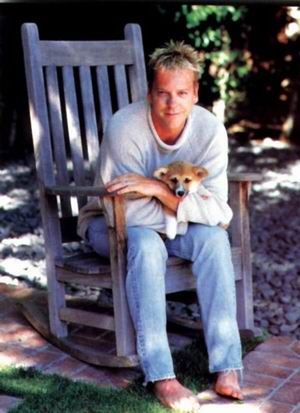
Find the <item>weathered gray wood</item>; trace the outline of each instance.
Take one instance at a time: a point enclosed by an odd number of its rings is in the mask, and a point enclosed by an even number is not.
[[[95,108],[94,98],[92,84],[90,68],[86,66],[80,66],[79,71],[83,110],[84,119],[85,127],[85,137],[87,144],[88,156],[90,168],[93,176],[95,175],[95,167],[97,156],[99,152],[99,143],[97,127]]]
[[[99,197],[108,196],[114,196],[114,193],[108,193],[104,186],[103,187],[99,186],[75,186],[72,185],[68,186],[50,186],[45,187],[45,192],[50,195],[73,196],[95,196]]]
[[[136,350],[134,331],[129,311],[126,295],[126,288],[125,284],[126,276],[126,232],[124,208],[124,198],[119,196],[111,198],[103,198],[103,205],[105,214],[109,228],[110,257],[113,287],[113,296],[116,332],[117,354],[122,356],[125,355],[135,354]]]
[[[35,296],[32,296],[23,298],[17,298],[17,305],[28,320],[40,334],[60,349],[78,359],[91,364],[102,366],[125,368],[134,367],[139,364],[137,355],[124,356],[124,357],[116,356],[115,345],[113,342],[103,342],[100,335],[99,339],[92,340],[82,337],[84,330],[79,330],[79,337],[75,332],[70,336],[63,338],[59,338],[50,331],[49,324],[49,315],[47,311],[47,301],[45,293],[35,293]]]
[[[62,308],[60,311],[60,315],[61,319],[67,322],[77,324],[88,326],[111,331],[115,331],[114,321],[113,317],[108,315],[102,314],[101,315],[88,311],[70,308]]]
[[[58,83],[56,67],[52,66],[48,66],[45,70],[49,112],[50,123],[51,127],[55,162],[57,172],[56,183],[58,185],[69,185],[69,178],[67,168],[67,159],[64,141],[64,134],[62,120],[62,114]],[[71,216],[72,214],[70,199],[65,197],[61,197],[61,207],[63,216]]]
[[[57,278],[60,282],[76,284],[84,286],[91,287],[103,288],[112,289],[112,284],[111,273],[107,274],[100,274],[94,275],[80,274],[72,272],[68,270],[62,269],[58,269],[57,274]]]
[[[133,48],[134,64],[129,66],[128,70],[130,81],[130,88],[132,101],[137,101],[145,98],[147,94],[147,84],[145,62],[142,37],[140,26],[136,24],[127,24],[125,27],[125,38],[132,42]]]
[[[102,131],[104,131],[108,121],[112,115],[112,106],[110,89],[108,73],[108,70],[106,66],[100,66],[96,68],[96,72],[98,92],[100,104],[101,115]]]
[[[114,68],[115,81],[116,87],[117,97],[118,107],[119,109],[129,104],[128,90],[127,87],[126,74],[124,65],[115,65]]]
[[[49,65],[62,66],[79,66],[83,64],[90,66],[106,65],[127,64],[133,64],[133,48],[129,41],[125,40],[111,41],[49,41],[44,40],[40,42],[41,65],[45,66]]]
[[[228,177],[229,181],[236,182],[260,181],[262,179],[262,175],[257,173],[239,172],[241,173],[236,172],[232,172],[228,174]]]
[[[253,301],[253,294],[252,275],[251,256],[250,233],[249,219],[248,202],[250,191],[250,182],[242,182],[230,183],[230,200],[234,213],[233,219],[231,225],[231,242],[233,247],[237,246],[241,248],[242,256],[242,268],[241,266],[242,275],[241,280],[236,284],[237,300],[237,306],[238,310],[237,314],[239,326],[244,329],[254,330]]]
[[[68,136],[70,143],[73,171],[73,177],[76,185],[80,186],[85,184],[85,178],[83,154],[83,150],[81,140],[81,134],[78,109],[78,102],[76,92],[73,68],[69,66],[65,66],[62,68],[63,80],[63,84],[65,103],[66,119],[68,131]],[[78,206],[81,207],[86,203],[86,198],[80,197],[78,200]]]
[[[24,54],[25,70],[28,91],[31,125],[40,194],[41,213],[43,225],[45,241],[46,261],[47,279],[49,295],[48,305],[51,331],[58,337],[66,336],[67,332],[67,326],[59,319],[58,309],[65,305],[64,288],[63,284],[58,283],[55,276],[55,266],[54,259],[62,255],[61,237],[58,217],[57,212],[57,202],[55,197],[45,196],[44,189],[44,185],[54,185],[55,183],[53,168],[52,150],[50,140],[50,134],[45,92],[39,45],[39,38],[36,24],[22,24],[22,38]]]

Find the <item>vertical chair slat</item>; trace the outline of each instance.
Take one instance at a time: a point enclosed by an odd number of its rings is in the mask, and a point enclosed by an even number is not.
[[[126,74],[124,65],[115,65],[114,68],[115,79],[117,98],[118,107],[119,109],[129,104],[128,92],[127,85]]]
[[[134,102],[145,98],[147,94],[147,84],[145,62],[141,30],[139,24],[127,24],[125,27],[125,38],[131,42],[132,42],[133,48],[134,64],[129,66],[128,73],[129,71],[130,88],[132,101]]]
[[[85,135],[87,144],[88,156],[90,167],[94,177],[96,159],[99,151],[99,143],[97,127],[96,118],[95,105],[94,100],[92,83],[91,74],[90,68],[86,66],[81,66],[79,69],[81,91],[83,108],[83,112],[85,127]]]
[[[78,109],[78,104],[76,92],[74,75],[73,68],[69,66],[63,66],[63,77],[64,91],[66,110],[66,118],[70,144],[73,167],[74,175],[74,180],[76,185],[84,185],[85,181],[84,164],[83,152],[82,148],[80,127]],[[78,206],[81,207],[86,203],[86,198],[80,197],[78,200]]]
[[[57,172],[57,184],[62,185],[69,185],[69,178],[67,168],[67,161],[66,150],[64,142],[64,133],[63,128],[61,106],[56,66],[48,66],[45,68],[46,84],[48,97],[49,115],[52,134],[54,153],[55,161]],[[72,211],[69,197],[61,197],[61,207],[63,216],[72,216]]]
[[[98,66],[96,69],[97,84],[98,90],[100,108],[102,125],[102,129],[104,132],[107,122],[111,118],[112,114],[112,107],[110,90],[108,72],[107,66]]]
[[[24,24],[22,27],[22,39],[24,52],[25,68],[28,92],[30,111],[31,124],[40,194],[41,213],[45,240],[47,281],[49,298],[48,301],[50,328],[53,334],[58,337],[63,337],[67,335],[67,328],[66,323],[60,321],[58,312],[60,308],[65,306],[64,285],[56,281],[55,266],[55,259],[62,256],[61,235],[59,222],[57,214],[57,202],[55,197],[50,197],[45,195],[44,187],[55,183],[53,169],[53,163],[47,107],[42,66],[39,46],[40,42],[36,24]]]

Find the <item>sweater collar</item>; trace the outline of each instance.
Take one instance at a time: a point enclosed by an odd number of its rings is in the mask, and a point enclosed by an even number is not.
[[[151,112],[151,108],[148,102],[147,107],[147,112],[148,122],[152,133],[157,143],[160,148],[166,151],[173,151],[179,149],[185,142],[188,136],[189,131],[191,122],[191,118],[192,114],[188,116],[186,124],[181,134],[177,140],[175,144],[171,145],[167,144],[164,142],[162,140],[158,135],[154,126],[152,119]]]

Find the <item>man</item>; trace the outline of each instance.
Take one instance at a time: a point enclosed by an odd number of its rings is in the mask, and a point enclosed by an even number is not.
[[[242,369],[240,340],[236,319],[235,286],[231,255],[227,232],[217,224],[230,222],[232,214],[227,202],[227,135],[224,127],[210,112],[196,105],[198,98],[199,61],[197,52],[189,45],[171,42],[164,48],[155,50],[149,61],[150,76],[148,100],[132,104],[119,111],[113,116],[106,129],[99,157],[99,172],[95,182],[104,182],[108,190],[123,194],[136,191],[144,197],[126,202],[126,216],[128,228],[128,263],[126,285],[128,302],[136,332],[138,353],[146,382],[153,383],[153,392],[163,405],[188,411],[198,405],[196,397],[176,380],[166,330],[166,315],[164,281],[167,256],[172,255],[192,261],[193,273],[197,280],[197,289],[205,338],[209,357],[209,371],[218,373],[214,391],[220,394],[238,399],[243,398],[238,381],[238,372]],[[205,167],[210,173],[203,183],[210,196],[205,200],[197,193],[191,193],[182,200],[178,199],[163,182],[153,178],[154,169],[177,160],[186,161]],[[94,200],[80,211],[79,232],[100,255],[108,255],[107,229],[103,217],[97,216],[98,207]],[[174,240],[165,239],[165,218],[164,213],[165,207],[174,212],[178,222],[177,235]]]

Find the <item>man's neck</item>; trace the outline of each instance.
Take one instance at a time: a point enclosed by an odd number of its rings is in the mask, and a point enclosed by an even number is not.
[[[156,131],[160,139],[165,143],[169,145],[172,145],[176,143],[182,132],[185,126],[185,124],[180,128],[172,129],[168,128],[164,128],[153,120],[153,124]]]

